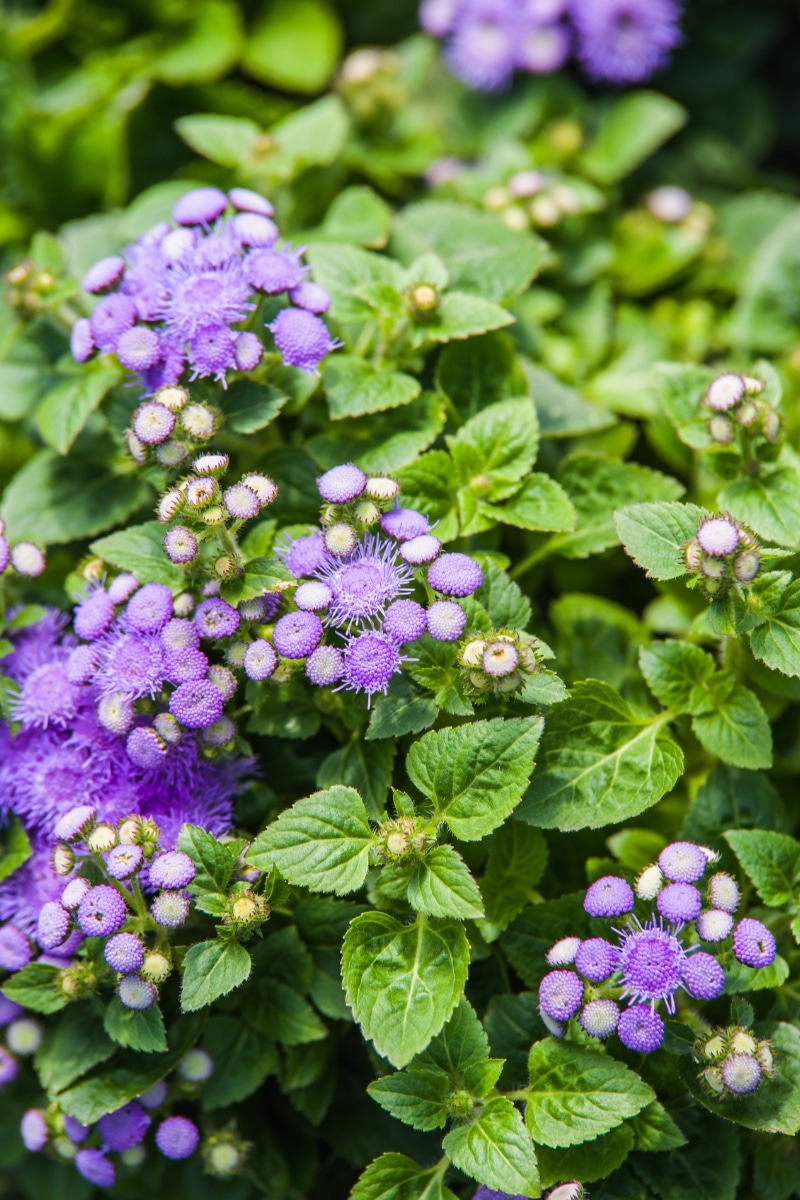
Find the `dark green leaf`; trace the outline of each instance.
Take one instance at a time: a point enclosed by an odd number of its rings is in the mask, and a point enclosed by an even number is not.
[[[89,546],[92,552],[114,567],[134,573],[141,584],[162,583],[177,592],[184,588],[186,581],[184,573],[168,559],[163,547],[165,527],[155,520],[139,525],[134,525],[96,540]]]
[[[161,1012],[156,1004],[143,1011],[136,1011],[123,1006],[118,997],[114,996],[106,1011],[103,1024],[106,1032],[111,1039],[121,1045],[143,1053],[161,1052],[167,1049],[166,1033]]]
[[[206,1006],[240,986],[250,976],[251,960],[247,950],[236,941],[217,941],[202,942],[192,946],[184,957],[181,996],[182,1009],[187,1012],[195,1011]]]

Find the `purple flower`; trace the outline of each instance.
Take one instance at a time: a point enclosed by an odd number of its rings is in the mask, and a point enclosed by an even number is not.
[[[61,902],[65,908],[72,910],[77,909],[79,905],[92,886],[88,880],[79,876],[69,882],[64,889],[61,896]]]
[[[80,684],[88,682],[97,670],[98,660],[98,653],[92,646],[82,645],[74,649],[67,660],[66,667],[67,678],[73,683]]]
[[[190,857],[181,851],[170,851],[159,855],[151,862],[150,871],[150,882],[154,887],[172,889],[185,887],[195,876],[195,867]]]
[[[759,968],[771,965],[776,956],[776,944],[773,935],[763,923],[752,918],[743,918],[736,926],[733,937],[733,952],[738,961],[751,967]]]
[[[426,621],[428,631],[434,640],[449,642],[456,641],[462,634],[467,622],[466,612],[454,601],[434,601],[427,610]]]
[[[572,37],[568,27],[561,22],[537,25],[526,32],[516,50],[515,64],[518,68],[534,74],[549,74],[559,70],[566,62],[571,51]]]
[[[183,924],[189,913],[190,902],[188,894],[176,891],[165,891],[156,896],[151,905],[151,910],[154,920],[164,928],[176,928]]]
[[[163,646],[168,650],[172,650],[187,647],[195,648],[199,646],[200,636],[199,632],[193,621],[180,618],[172,618],[161,632],[160,639]]]
[[[20,1127],[21,1135],[23,1143],[28,1150],[34,1152],[41,1150],[48,1140],[48,1127],[44,1116],[39,1110],[29,1109],[23,1116]]]
[[[117,1179],[114,1165],[100,1149],[92,1148],[78,1150],[75,1159],[75,1164],[81,1176],[96,1187],[105,1188],[112,1187]]]
[[[193,1122],[187,1118],[176,1116],[172,1116],[165,1119],[160,1125],[155,1136],[156,1144],[163,1155],[168,1158],[175,1160],[179,1160],[189,1157],[197,1147],[199,1140],[199,1132]]]
[[[219,691],[212,682],[205,680],[182,683],[172,694],[169,705],[170,711],[181,724],[188,728],[206,728],[216,722],[222,714],[223,700]]]
[[[128,573],[123,573],[115,578],[108,586],[108,593],[109,597],[115,605],[120,604],[127,600],[139,586],[139,582],[135,575]]]
[[[232,518],[239,520],[246,520],[255,516],[260,508],[259,501],[253,490],[244,484],[240,483],[232,486],[224,492],[223,499],[227,511]]]
[[[647,1053],[657,1050],[662,1045],[664,1034],[664,1025],[661,1016],[648,1005],[636,1004],[627,1008],[620,1017],[617,1028],[620,1039],[627,1048],[638,1052]]]
[[[721,1066],[722,1077],[726,1087],[735,1095],[746,1095],[754,1091],[759,1086],[763,1074],[761,1065],[754,1056],[745,1054],[736,1054],[725,1059]]]
[[[143,1011],[151,1007],[157,996],[157,990],[153,984],[139,975],[134,973],[123,975],[119,982],[117,991],[121,1003],[126,1007],[136,1011]]]
[[[323,535],[319,532],[295,539],[290,539],[288,544],[276,546],[276,554],[283,559],[288,570],[298,578],[314,575],[327,563],[328,557],[324,544]]]
[[[53,901],[49,901],[43,905],[39,915],[37,931],[37,940],[44,951],[52,950],[61,945],[65,940],[71,927],[71,915],[60,903]]]
[[[612,974],[616,967],[619,953],[618,949],[601,937],[586,940],[581,943],[576,953],[574,961],[576,969],[587,979],[593,982],[600,982],[606,980]]]
[[[131,877],[139,868],[143,859],[143,852],[141,847],[133,844],[121,844],[115,846],[104,855],[107,873],[114,879],[123,880]]]
[[[709,555],[716,557],[722,557],[735,551],[740,541],[740,531],[733,521],[723,517],[716,518],[706,518],[701,521],[698,531],[697,540],[703,550]]]
[[[64,1129],[71,1141],[78,1144],[84,1140],[90,1131],[91,1126],[82,1124],[67,1113],[63,1114],[64,1125]]]
[[[126,368],[139,372],[143,372],[156,365],[160,358],[161,352],[161,345],[157,333],[148,327],[140,325],[135,325],[120,335],[116,345],[116,352],[120,362]],[[138,433],[135,424],[134,429]]]
[[[0,1088],[12,1082],[16,1077],[18,1073],[18,1065],[16,1059],[4,1047],[0,1047]]]
[[[237,689],[237,684],[236,679],[232,672],[227,667],[217,664],[213,664],[209,667],[208,674],[208,680],[213,683],[223,698],[223,702],[227,702],[235,693]]]
[[[333,598],[331,589],[324,582],[317,580],[301,583],[296,589],[294,599],[296,607],[304,611],[323,611],[329,607]]]
[[[687,959],[683,967],[683,986],[689,994],[699,999],[708,1000],[714,999],[722,993],[725,983],[725,977],[723,969],[714,957],[703,951],[699,951]]]
[[[244,213],[234,217],[231,222],[232,233],[243,246],[268,249],[272,247],[277,239],[279,231],[275,223],[268,217],[262,214]]]
[[[341,679],[345,670],[343,651],[333,646],[327,645],[322,645],[313,651],[306,661],[305,670],[306,675],[312,683],[318,686],[329,686]]]
[[[623,998],[631,997],[634,1003],[664,1001],[669,1012],[674,1012],[674,994],[681,985],[687,958],[682,942],[673,934],[652,921],[642,926],[631,925],[620,934],[621,941],[618,963],[618,969],[623,987]]]
[[[323,287],[310,281],[305,280],[289,290],[289,298],[293,305],[318,315],[325,313],[331,305],[331,296]]]
[[[220,598],[215,597],[203,601],[198,607],[194,618],[195,624],[200,633],[201,637],[216,638],[230,637],[238,630],[240,622],[240,616],[235,608]]]
[[[423,565],[431,562],[441,553],[442,545],[438,539],[429,534],[422,534],[403,543],[400,549],[400,556],[411,565],[416,566]]]
[[[116,293],[104,297],[98,302],[90,319],[91,334],[97,347],[105,352],[113,352],[121,335],[133,326],[137,315],[134,303],[127,295]]]
[[[516,63],[518,39],[522,31],[521,23],[514,19],[514,11],[506,0],[472,0],[457,24],[447,50],[447,59],[454,73],[470,87],[485,91],[499,90],[508,85],[512,77]]]
[[[408,542],[427,534],[430,528],[427,518],[415,510],[402,508],[396,504],[394,508],[383,514],[380,521],[381,529],[391,537],[401,542]]]
[[[459,553],[447,553],[440,556],[430,567],[428,573],[428,582],[431,587],[446,595],[461,597],[469,596],[480,587],[483,581],[483,572],[479,564],[467,555]]]
[[[331,337],[326,325],[320,318],[303,309],[295,308],[286,308],[281,311],[272,323],[267,326],[273,334],[277,348],[279,349],[286,365],[297,367],[311,374],[318,374],[319,364],[329,352],[339,347],[342,343]]]
[[[13,972],[20,970],[28,964],[32,957],[32,950],[28,936],[13,924],[6,924],[0,930],[0,968],[6,971]]]
[[[706,941],[715,942],[722,941],[730,935],[734,922],[732,914],[718,909],[713,909],[699,913],[695,923],[695,927],[700,938]]]
[[[610,999],[600,998],[588,1002],[581,1011],[579,1018],[580,1024],[589,1035],[599,1039],[603,1039],[611,1035],[617,1027],[620,1017],[620,1011],[617,1005]]]
[[[86,832],[94,822],[96,817],[96,811],[93,807],[86,805],[81,805],[71,809],[62,816],[55,825],[53,832],[55,837],[60,840],[71,841]]]
[[[115,615],[113,602],[103,587],[93,589],[76,607],[73,626],[78,637],[88,641],[94,640],[107,630],[112,623]]]
[[[248,646],[244,660],[244,670],[249,678],[258,681],[266,680],[274,671],[277,665],[277,657],[274,649],[269,642],[259,639]]]
[[[575,960],[579,948],[581,944],[581,939],[573,935],[559,939],[546,953],[546,961],[553,966],[563,966],[572,964]]]
[[[94,352],[96,347],[90,320],[81,317],[72,328],[70,336],[70,350],[75,361],[79,363],[87,362]]]
[[[620,84],[643,82],[665,64],[670,52],[682,41],[678,23],[681,7],[673,0],[572,0],[571,14],[578,37],[577,55],[590,78]]]
[[[264,348],[257,335],[247,332],[237,334],[234,353],[237,367],[243,371],[252,371],[261,360]]]
[[[584,901],[584,908],[591,916],[600,917],[606,917],[617,916],[632,911],[634,904],[634,896],[629,884],[622,878],[614,876],[604,876],[593,883],[587,890]]]
[[[574,972],[567,970],[555,970],[545,975],[539,986],[539,1005],[543,1012],[554,1020],[567,1021],[576,1013],[583,1000],[584,984]]]
[[[274,209],[271,203],[259,194],[251,190],[237,187],[230,190],[228,194],[229,199],[234,208],[241,211],[257,213],[268,217],[273,215]]]
[[[367,479],[363,471],[350,462],[330,469],[317,479],[317,487],[321,497],[326,501],[333,504],[343,504],[355,499],[363,492]]]
[[[713,380],[708,389],[705,398],[705,402],[707,406],[717,411],[724,411],[738,404],[745,395],[746,385],[742,376],[734,373],[724,373]]]
[[[393,675],[400,672],[402,659],[394,640],[381,633],[368,631],[360,634],[349,641],[344,650],[344,687],[357,692],[364,690],[369,701],[374,693],[386,691]]]
[[[708,888],[710,900],[714,907],[727,913],[734,913],[739,903],[740,895],[738,885],[732,877],[724,873],[718,873],[711,877]]]
[[[0,994],[0,1027],[6,1026],[24,1013],[24,1008],[1,993]]]
[[[361,542],[347,559],[331,561],[317,573],[318,578],[328,585],[332,597],[327,616],[328,623],[348,630],[354,625],[370,621],[381,613],[388,603],[409,591],[411,586],[411,572],[407,565],[399,560],[396,547],[378,536],[372,535]]]
[[[113,286],[121,277],[125,268],[125,260],[120,256],[116,255],[104,258],[95,263],[84,276],[81,285],[83,290],[91,294],[100,293]]]
[[[167,1095],[167,1085],[162,1079],[138,1097],[139,1103],[147,1109],[154,1109],[160,1107]]]
[[[88,936],[104,936],[117,931],[127,918],[127,908],[125,902],[115,888],[101,884],[90,889],[79,904],[77,912],[77,922],[84,934]]]
[[[121,974],[129,974],[139,971],[144,961],[144,945],[136,935],[129,933],[119,933],[110,938],[105,946],[104,955],[106,961],[112,969]],[[112,1149],[118,1149],[112,1145]]]
[[[69,680],[65,664],[60,662],[52,662],[37,668],[25,679],[19,695],[10,697],[10,706],[13,717],[24,726],[43,729],[53,726],[64,728],[76,714],[82,694],[81,688]]]
[[[39,547],[29,542],[18,542],[10,551],[11,564],[17,573],[29,577],[37,577],[44,571],[46,563],[44,554]]]
[[[182,526],[176,526],[169,530],[164,539],[164,550],[172,562],[178,564],[186,564],[192,562],[197,554],[198,540],[190,530]]]
[[[280,252],[265,249],[256,250],[248,256],[245,267],[247,281],[255,288],[268,294],[278,294],[296,287],[302,282],[308,271],[299,261],[299,252],[287,250]]]
[[[171,682],[177,684],[205,678],[209,664],[207,656],[201,650],[191,647],[184,647],[167,651],[165,658],[165,677]]]
[[[236,356],[237,335],[226,325],[215,325],[199,328],[189,340],[189,349],[193,364],[192,380],[204,377],[211,376],[224,383],[227,371],[237,367]]]
[[[322,638],[323,630],[321,621],[314,613],[298,611],[286,615],[278,620],[274,628],[273,638],[275,647],[283,657],[291,659],[305,658],[316,648]]]
[[[425,608],[413,600],[403,599],[390,604],[384,613],[383,631],[386,635],[401,644],[415,640],[420,637],[425,630],[427,625]]]
[[[149,634],[158,633],[166,624],[173,615],[173,599],[171,590],[162,584],[152,583],[142,586],[128,601],[125,611],[125,627],[130,632],[141,634]]]
[[[151,727],[139,726],[131,731],[126,742],[126,751],[129,759],[135,764],[145,770],[158,768],[167,753],[167,746],[155,730]]]
[[[701,878],[708,864],[708,860],[700,847],[690,842],[675,842],[664,848],[659,855],[658,864],[664,876],[670,881],[688,884],[694,883]]]
[[[687,883],[680,882],[667,884],[659,893],[656,900],[656,904],[659,912],[665,919],[675,924],[679,924],[693,920],[698,916],[702,906],[702,896],[698,889]]]
[[[97,1127],[105,1147],[113,1151],[121,1152],[140,1144],[146,1133],[152,1119],[136,1101],[130,1101],[121,1108],[98,1118]]]
[[[224,212],[228,203],[226,195],[218,189],[213,187],[200,187],[188,192],[178,200],[173,209],[172,216],[176,223],[183,226],[206,225],[212,222]]]

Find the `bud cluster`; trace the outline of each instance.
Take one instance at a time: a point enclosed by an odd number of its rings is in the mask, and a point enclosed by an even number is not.
[[[151,461],[169,469],[177,468],[193,453],[208,442],[218,430],[221,418],[219,411],[204,401],[191,401],[188,389],[178,386],[166,386],[157,390],[152,397],[144,401],[133,413],[130,427],[125,434],[127,448],[134,461],[141,465]]]
[[[380,861],[385,864],[403,862],[415,857],[426,854],[435,844],[436,839],[426,828],[427,823],[420,819],[405,815],[394,819],[386,819],[379,825],[376,836],[375,850]]]
[[[727,446],[737,440],[743,451],[747,451],[754,441],[760,438],[771,444],[775,444],[781,432],[782,424],[780,413],[765,399],[760,397],[766,387],[764,381],[755,377],[728,372],[719,376],[712,381],[702,401],[703,406],[711,412],[708,426],[711,437],[720,445]]]
[[[534,168],[513,173],[505,185],[492,187],[483,195],[483,205],[485,209],[498,215],[509,228],[519,231],[535,228],[553,228],[566,218],[576,216],[593,209],[596,205],[597,198],[587,184],[576,186],[576,182],[564,176],[546,174]]]
[[[534,638],[517,630],[501,629],[490,634],[474,637],[467,635],[460,644],[457,653],[457,661],[461,669],[462,681],[465,693],[478,702],[494,696],[508,696],[523,687],[527,677],[536,673],[541,663],[541,658]]]
[[[7,286],[6,295],[6,303],[21,318],[30,319],[42,310],[53,297],[58,285],[56,279],[51,271],[44,267],[39,266],[30,260],[24,260],[9,269],[5,276]]]
[[[719,595],[737,584],[749,584],[757,577],[761,565],[760,544],[755,534],[744,524],[726,513],[701,519],[696,537],[687,542],[682,549],[683,562],[690,575],[689,586],[702,589],[709,598]]]
[[[400,110],[408,99],[407,89],[399,78],[402,64],[400,57],[393,51],[381,48],[368,47],[353,51],[342,62],[337,81],[337,88],[358,124],[362,126],[369,126]]]
[[[695,1061],[703,1065],[699,1078],[706,1091],[717,1098],[741,1098],[757,1090],[765,1078],[772,1078],[775,1073],[773,1044],[767,1040],[756,1038],[748,1028],[741,1026],[731,1026],[715,1029],[709,1034],[698,1039],[694,1047],[693,1054]]]

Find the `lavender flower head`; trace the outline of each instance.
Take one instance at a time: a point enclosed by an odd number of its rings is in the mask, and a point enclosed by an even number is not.
[[[639,83],[647,79],[667,62],[670,52],[681,43],[679,24],[681,5],[674,0],[572,0],[571,13],[577,35],[577,56],[589,78],[619,84]]]
[[[84,277],[85,291],[101,296],[89,321],[78,321],[71,342],[75,361],[84,362],[95,353],[116,353],[122,364],[139,375],[147,393],[177,384],[187,371],[191,378],[213,377],[225,384],[228,372],[254,369],[264,349],[257,335],[243,328],[257,306],[259,295],[295,291],[297,308],[283,308],[270,327],[286,363],[316,372],[323,357],[338,345],[316,313],[325,311],[329,303],[321,288],[306,294],[302,290],[307,270],[300,262],[300,250],[274,250],[278,235],[269,201],[246,189],[233,189],[228,196],[215,187],[201,187],[184,194],[173,208],[173,225],[156,226],[119,255],[100,260]],[[136,435],[148,445],[149,439],[136,429]]]
[[[390,602],[399,598],[410,590],[411,568],[400,559],[396,545],[377,535],[368,535],[347,558],[326,563],[315,575],[330,588],[331,600],[326,619],[329,624],[347,631],[368,624],[383,611]]]

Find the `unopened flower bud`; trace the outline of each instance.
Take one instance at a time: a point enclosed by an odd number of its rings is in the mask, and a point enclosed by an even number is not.
[[[439,303],[439,291],[434,285],[427,283],[421,283],[414,286],[408,293],[408,301],[411,311],[419,315],[427,315],[435,311]]]
[[[762,427],[765,435],[769,441],[774,442],[777,438],[780,431],[781,423],[779,414],[773,409],[768,409],[764,414],[762,423]]]
[[[227,514],[224,508],[220,505],[215,504],[201,511],[200,516],[204,523],[211,526],[218,525],[225,521]]]
[[[260,473],[248,473],[242,477],[241,483],[254,493],[262,507],[271,504],[275,499],[278,493],[278,487],[270,477]]]
[[[512,205],[504,210],[499,217],[507,227],[517,232],[521,232],[527,230],[529,223],[528,217],[523,208],[518,205]]]
[[[188,454],[188,449],[184,443],[171,439],[155,447],[154,456],[157,462],[166,467],[171,468],[175,468],[185,461]]]
[[[747,395],[758,395],[765,389],[765,382],[758,378],[746,375],[742,377]]]
[[[637,896],[644,900],[652,900],[658,895],[665,881],[658,864],[653,864],[642,871],[636,882],[635,888]]]
[[[709,431],[713,440],[720,444],[729,444],[733,438],[733,426],[729,418],[723,414],[716,414],[710,419],[709,426]]]
[[[737,421],[741,426],[748,427],[754,422],[758,414],[758,408],[750,401],[744,401],[735,409],[735,417]]]
[[[530,203],[529,210],[532,220],[539,226],[547,228],[557,225],[563,216],[562,211],[550,194],[542,193],[534,198]]]
[[[399,484],[395,481],[391,479],[383,477],[377,477],[375,478],[368,478],[364,490],[366,496],[376,500],[385,501],[389,501],[395,499],[399,493]]]
[[[731,1053],[738,1054],[754,1054],[757,1048],[757,1044],[756,1040],[748,1030],[738,1029],[730,1036],[729,1048]]]
[[[93,853],[101,853],[107,851],[117,844],[117,832],[111,824],[101,823],[95,826],[85,839],[85,843],[88,849]]]
[[[169,975],[172,969],[169,957],[162,950],[152,950],[146,952],[140,972],[145,978],[157,984],[162,983]]]
[[[185,407],[189,400],[189,392],[184,388],[171,386],[159,389],[154,395],[153,400],[173,412],[178,412]]]
[[[469,667],[480,666],[487,647],[487,642],[482,639],[472,639],[460,652],[459,658],[462,665]]]
[[[183,427],[192,437],[199,441],[207,440],[213,435],[217,427],[217,418],[213,411],[205,405],[193,403],[186,406],[181,413],[180,419]]]
[[[365,525],[370,526],[376,523],[381,518],[381,510],[374,502],[367,500],[360,500],[355,507],[354,512],[357,519]]]
[[[748,550],[737,556],[734,562],[734,571],[737,578],[740,582],[746,583],[753,582],[760,569],[760,556],[754,551]]]
[[[54,846],[52,858],[53,869],[58,876],[65,876],[69,874],[73,867],[75,862],[75,856],[71,846],[64,842],[59,842]]]
[[[147,460],[148,454],[147,447],[134,432],[128,431],[125,435],[125,439],[129,453],[136,463],[143,465]]]
[[[499,211],[506,207],[512,200],[512,196],[508,189],[504,187],[496,186],[488,190],[484,195],[483,200],[483,204],[486,209],[490,211]]]
[[[329,552],[336,557],[344,557],[353,552],[357,543],[357,536],[352,527],[342,522],[338,522],[329,526],[324,535],[325,545]]]
[[[175,517],[184,505],[184,494],[177,490],[171,490],[163,495],[159,502],[157,510],[158,520],[163,523],[170,521]]]
[[[719,1095],[724,1094],[725,1088],[721,1071],[718,1067],[709,1067],[704,1070],[701,1075],[701,1079],[712,1093]]]

